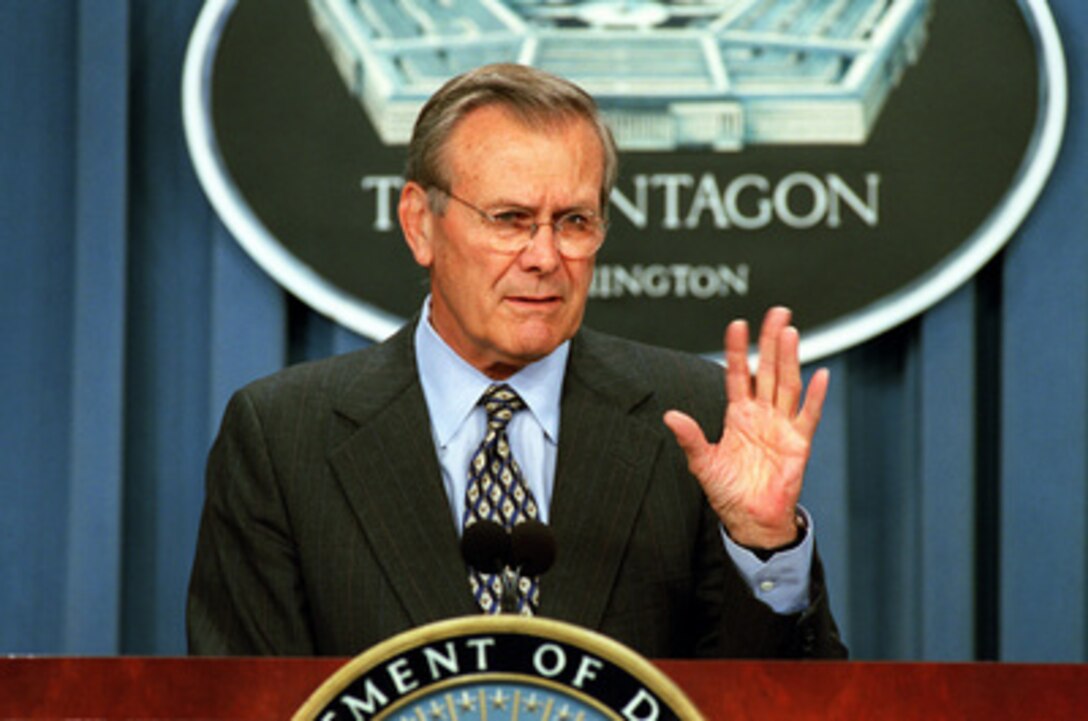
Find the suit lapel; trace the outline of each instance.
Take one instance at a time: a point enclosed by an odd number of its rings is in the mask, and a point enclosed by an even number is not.
[[[575,338],[563,393],[560,444],[555,490],[549,517],[559,545],[555,567],[541,579],[542,614],[594,628],[599,626],[649,482],[654,461],[664,440],[663,425],[636,416],[634,412],[653,392],[631,366],[629,359],[609,352],[609,344],[588,330],[582,332]]]
[[[420,384],[417,377],[412,340],[414,324],[410,324],[377,350],[366,367],[359,369],[359,379],[339,403],[337,411],[359,425],[353,434],[330,454],[330,460],[349,503],[384,573],[415,625],[453,616],[478,612],[470,592],[456,532],[442,482]]]

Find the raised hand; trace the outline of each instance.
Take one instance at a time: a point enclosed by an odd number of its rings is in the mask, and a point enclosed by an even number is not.
[[[792,542],[797,536],[796,506],[802,489],[803,477],[829,383],[829,370],[820,368],[813,376],[801,407],[802,385],[798,355],[799,337],[797,329],[789,325],[792,312],[783,306],[769,309],[760,332],[758,369],[753,379],[750,373],[747,358],[749,333],[746,321],[734,321],[726,328],[725,341],[727,407],[722,437],[710,443],[692,417],[672,409],[663,418],[686,455],[690,471],[699,480],[711,504],[734,542],[753,548],[775,548]]]

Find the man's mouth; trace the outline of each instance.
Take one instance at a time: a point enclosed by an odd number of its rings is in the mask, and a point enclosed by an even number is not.
[[[561,302],[561,297],[557,295],[511,295],[506,298],[507,301],[516,307],[520,307],[529,309],[534,308],[544,308]]]

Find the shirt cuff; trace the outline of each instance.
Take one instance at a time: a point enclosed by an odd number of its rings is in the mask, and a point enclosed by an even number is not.
[[[814,546],[815,527],[810,514],[799,505],[797,511],[803,518],[807,531],[804,538],[798,546],[776,553],[765,562],[760,560],[755,553],[733,541],[721,526],[721,534],[726,550],[755,597],[779,614],[792,614],[803,610],[809,606],[809,586]]]

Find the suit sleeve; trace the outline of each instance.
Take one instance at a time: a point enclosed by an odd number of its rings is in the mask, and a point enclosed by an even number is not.
[[[844,658],[848,655],[832,616],[825,586],[822,566],[817,553],[813,560],[809,591],[810,603],[806,609],[792,614],[778,614],[755,596],[732,561],[722,552],[717,519],[707,505],[705,525],[711,532],[704,534],[710,551],[704,557],[696,591],[699,607],[704,615],[695,651],[696,657],[719,658]]]
[[[209,458],[206,475],[206,495],[189,589],[187,609],[187,634],[190,653],[204,655],[313,655],[314,648],[297,554],[283,497],[260,418],[252,402],[243,389],[231,399]]]

